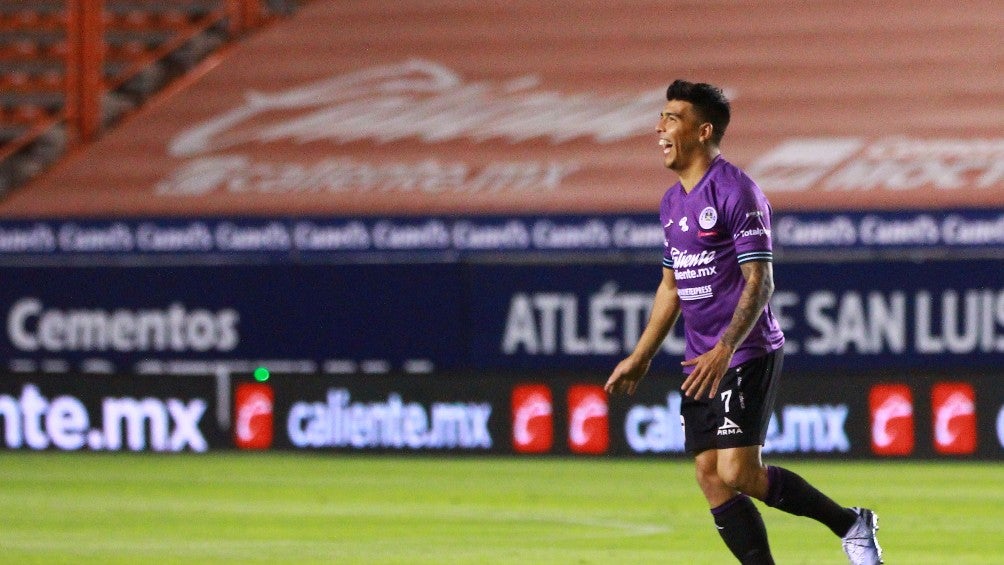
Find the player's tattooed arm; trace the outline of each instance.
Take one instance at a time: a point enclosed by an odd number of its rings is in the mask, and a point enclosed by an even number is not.
[[[774,290],[772,264],[767,261],[749,261],[739,265],[746,282],[731,321],[722,336],[720,341],[734,351],[746,337],[762,314]]]
[[[761,315],[773,291],[772,267],[770,262],[758,261],[750,261],[740,265],[746,283],[730,322],[719,341],[712,349],[694,358],[682,362],[682,366],[693,366],[692,372],[685,379],[681,387],[685,395],[692,398],[703,397],[706,393],[708,398],[714,397],[736,349],[749,333]]]

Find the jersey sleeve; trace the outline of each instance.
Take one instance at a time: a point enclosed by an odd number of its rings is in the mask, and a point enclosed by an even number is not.
[[[739,187],[729,205],[727,217],[735,245],[736,257],[739,264],[750,261],[773,261],[771,221],[771,208],[765,196],[756,184],[747,178]]]

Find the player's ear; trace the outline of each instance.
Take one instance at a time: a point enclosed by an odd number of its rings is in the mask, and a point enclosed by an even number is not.
[[[706,122],[701,125],[699,131],[699,138],[700,142],[705,143],[711,142],[714,131],[714,126],[710,122]]]

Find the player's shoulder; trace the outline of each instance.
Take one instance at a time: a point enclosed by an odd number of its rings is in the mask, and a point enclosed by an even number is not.
[[[715,179],[719,185],[726,189],[731,188],[737,189],[748,188],[754,188],[759,189],[756,183],[743,169],[727,160],[723,157],[719,157],[715,169]]]
[[[763,200],[767,198],[757,183],[743,169],[720,157],[715,172],[715,189],[719,197],[727,201],[738,200],[742,201],[752,198],[756,200]]]

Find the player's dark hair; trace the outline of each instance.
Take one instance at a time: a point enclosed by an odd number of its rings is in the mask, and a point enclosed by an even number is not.
[[[666,95],[668,101],[675,100],[685,101],[692,104],[702,121],[711,123],[713,127],[712,142],[719,146],[730,120],[730,103],[721,89],[713,85],[705,83],[694,83],[683,80],[677,79],[668,87]]]

